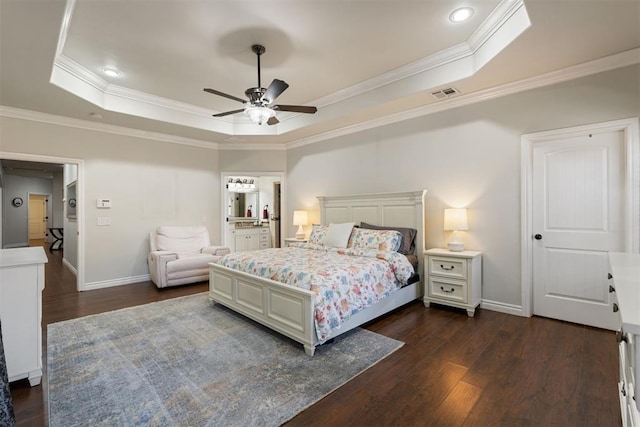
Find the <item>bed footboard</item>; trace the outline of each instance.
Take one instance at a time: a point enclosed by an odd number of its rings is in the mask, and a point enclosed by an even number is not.
[[[260,323],[302,344],[306,353],[313,356],[317,342],[314,324],[314,317],[313,292],[293,287],[268,279],[262,278],[216,264],[210,263],[209,300],[223,305]]]

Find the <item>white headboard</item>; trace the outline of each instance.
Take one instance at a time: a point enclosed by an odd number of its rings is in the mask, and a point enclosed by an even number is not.
[[[416,253],[421,267],[423,255],[425,248],[425,201],[427,190],[416,191],[340,196],[318,196],[321,212],[321,221],[324,226],[333,223],[353,222],[357,224],[364,222],[375,225],[382,226],[409,227],[417,229],[416,242]],[[422,270],[418,272],[423,276],[424,272]]]

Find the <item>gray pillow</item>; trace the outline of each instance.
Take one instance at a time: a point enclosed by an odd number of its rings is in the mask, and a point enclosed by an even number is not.
[[[394,230],[400,232],[402,235],[402,241],[398,250],[399,253],[406,255],[410,255],[414,254],[415,248],[415,238],[417,234],[417,230],[412,228],[399,227],[385,226],[380,226],[372,225],[367,223],[361,222],[359,227],[364,229],[383,230]]]

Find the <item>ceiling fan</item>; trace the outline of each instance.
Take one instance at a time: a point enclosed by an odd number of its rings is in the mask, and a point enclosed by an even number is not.
[[[276,79],[272,81],[268,88],[261,87],[261,79],[260,56],[265,53],[265,47],[258,44],[252,45],[252,50],[257,56],[258,86],[250,88],[245,91],[248,101],[210,88],[205,88],[204,91],[231,99],[245,104],[244,108],[216,114],[212,117],[222,117],[228,115],[244,112],[254,123],[261,125],[266,122],[270,126],[280,122],[276,117],[276,111],[285,111],[310,114],[314,114],[318,109],[313,106],[285,105],[271,105],[277,97],[283,93],[289,86],[286,82]]]

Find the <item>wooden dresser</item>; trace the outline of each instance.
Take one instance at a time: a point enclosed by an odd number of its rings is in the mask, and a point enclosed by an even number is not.
[[[620,369],[618,386],[623,426],[640,426],[640,313],[640,254],[622,253],[609,253],[610,273],[610,290],[613,311],[619,313],[620,328],[617,334],[619,353],[619,365]]]
[[[9,382],[28,377],[31,387],[40,384],[42,373],[42,292],[44,288],[44,264],[48,262],[46,255],[42,247],[27,247],[11,249],[0,249],[0,317]]]

